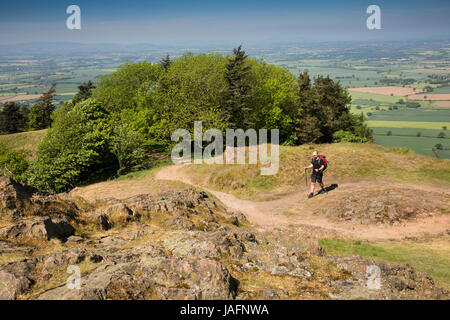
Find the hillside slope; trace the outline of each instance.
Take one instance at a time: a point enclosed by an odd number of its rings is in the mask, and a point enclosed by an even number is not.
[[[171,165],[131,174],[114,180],[77,188],[69,194],[52,195],[22,186],[4,177],[0,178],[0,202],[4,203],[0,216],[0,281],[0,299],[319,299],[449,299],[450,273],[442,264],[447,264],[450,244],[448,235],[450,193],[448,189],[448,163],[397,150],[370,145],[334,145],[282,148],[279,176],[260,177],[256,166],[215,166]],[[330,158],[330,167],[326,180],[339,185],[327,194],[306,200],[303,176],[298,173],[298,166],[303,167],[315,147]],[[80,266],[84,281],[80,291],[68,290],[65,285],[67,265]],[[375,264],[380,268],[382,286],[380,290],[367,289],[367,268]],[[355,166],[350,166],[349,158],[355,158]]]
[[[192,182],[201,186],[207,186],[213,189],[230,193],[244,199],[265,200],[278,197],[286,193],[305,190],[305,173],[303,168],[309,164],[314,150],[326,155],[329,165],[324,177],[324,182],[329,185],[363,181],[383,180],[425,186],[434,186],[438,188],[445,189],[450,186],[450,160],[436,159],[419,155],[407,149],[385,147],[373,144],[340,143],[336,144],[314,145],[305,145],[297,147],[280,147],[279,171],[275,176],[260,176],[260,167],[256,165],[198,165],[186,167],[185,173]]]
[[[13,150],[19,150],[23,149],[31,151],[33,156],[37,152],[39,144],[46,133],[48,129],[43,129],[45,130],[41,130],[26,132],[12,134],[0,135],[0,143],[4,143]]]

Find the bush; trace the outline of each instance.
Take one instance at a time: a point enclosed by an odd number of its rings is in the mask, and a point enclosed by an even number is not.
[[[16,180],[21,181],[23,180],[23,175],[29,167],[29,163],[28,159],[30,154],[27,150],[12,151],[7,148],[4,144],[0,144],[0,175],[8,176]]]
[[[109,149],[112,134],[112,130],[109,120],[109,113],[92,98],[77,104],[72,108],[67,104],[54,112],[54,122],[39,146],[36,158],[26,175],[28,183],[41,189],[58,192],[63,192],[81,184],[90,182],[111,173],[112,170],[117,170],[117,161]]]
[[[352,132],[340,130],[340,131],[335,132],[333,135],[333,142],[337,143],[342,142],[362,143],[366,143],[370,141],[367,138],[361,137],[354,134]]]
[[[126,173],[132,169],[140,169],[144,168],[146,156],[144,147],[143,146],[144,143],[137,132],[132,129],[130,125],[126,124],[119,124],[114,130],[114,135],[111,142],[111,151],[116,157],[119,163],[119,169],[117,173],[119,175]]]

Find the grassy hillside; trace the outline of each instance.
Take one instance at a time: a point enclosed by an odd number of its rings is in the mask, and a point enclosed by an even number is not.
[[[324,180],[325,184],[351,182],[374,179],[385,179],[416,184],[441,186],[446,189],[450,184],[450,161],[437,159],[419,155],[407,149],[387,147],[371,144],[339,143],[341,144],[307,145],[296,147],[280,147],[280,166],[278,174],[271,176],[261,176],[258,165],[193,165],[186,167],[186,174],[197,184],[232,193],[242,198],[248,198],[274,196],[300,189],[305,188],[305,178],[304,167],[308,165],[314,150],[326,155],[329,163]]]
[[[31,151],[33,155],[37,152],[39,143],[45,135],[48,129],[43,130],[34,131],[12,134],[4,135],[0,135],[0,143],[5,143],[9,147],[14,150],[26,149]]]

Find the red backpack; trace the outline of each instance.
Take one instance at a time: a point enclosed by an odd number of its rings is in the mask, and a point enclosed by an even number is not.
[[[328,163],[327,165],[327,163],[326,156],[322,154],[318,156],[322,159],[323,162],[324,168],[322,171],[325,171],[327,168]]]

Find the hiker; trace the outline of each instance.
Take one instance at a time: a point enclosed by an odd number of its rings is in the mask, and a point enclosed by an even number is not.
[[[314,195],[315,184],[319,182],[321,189],[318,194],[322,194],[322,193],[326,192],[322,181],[323,177],[323,172],[326,167],[326,166],[323,160],[320,156],[316,150],[313,154],[313,157],[311,163],[312,164],[307,167],[305,167],[305,170],[312,168],[313,170],[311,176],[311,184],[310,193],[307,198],[312,198]]]

